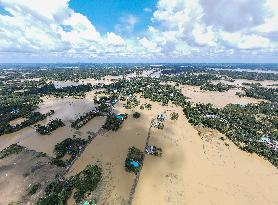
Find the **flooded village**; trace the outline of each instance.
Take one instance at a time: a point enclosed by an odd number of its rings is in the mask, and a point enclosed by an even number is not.
[[[257,205],[273,205],[278,203],[277,193],[278,185],[278,149],[277,126],[278,108],[277,104],[278,96],[277,88],[278,76],[276,72],[263,72],[240,70],[211,69],[207,67],[186,68],[179,66],[174,67],[132,66],[122,66],[106,67],[41,69],[37,68],[5,69],[0,70],[1,123],[0,132],[0,204],[36,204],[40,205],[59,204],[133,205],[152,204],[171,205],[198,204]]]

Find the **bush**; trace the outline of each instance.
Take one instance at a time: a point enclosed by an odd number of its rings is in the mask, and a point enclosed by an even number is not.
[[[60,167],[65,167],[66,165],[66,163],[62,160],[55,158],[51,159],[51,162],[50,163]]]
[[[137,118],[136,119],[140,117],[142,115],[138,112],[134,112],[136,113],[133,113],[133,118]]]
[[[170,116],[171,120],[177,120],[179,116],[179,114],[175,112],[171,113]]]
[[[32,185],[29,190],[28,194],[31,195],[35,194],[36,193],[39,188],[40,190],[41,184],[39,183]]]

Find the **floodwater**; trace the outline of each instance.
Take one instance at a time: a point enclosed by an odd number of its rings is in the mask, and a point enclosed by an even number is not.
[[[51,120],[57,118],[61,119],[65,124],[65,126],[54,130],[51,134],[47,135],[41,135],[36,132],[34,126],[28,127],[14,133],[3,135],[0,138],[0,148],[1,150],[10,145],[14,143],[18,143],[30,149],[35,150],[40,152],[44,152],[53,157],[53,150],[55,145],[65,139],[74,136],[79,137],[87,139],[89,132],[97,132],[97,130],[101,128],[105,121],[105,117],[97,117],[93,119],[89,122],[83,127],[79,130],[72,129],[70,125],[73,121],[85,112],[91,111],[94,107],[93,100],[93,93],[87,97],[83,99],[65,98],[43,97],[44,102],[40,104],[38,110],[42,113],[47,113],[51,109],[55,111],[53,115],[42,121],[38,124],[47,124]]]
[[[238,104],[245,105],[249,103],[258,103],[264,101],[262,100],[253,98],[245,97],[240,97],[235,94],[238,92],[242,92],[241,90],[237,88],[224,92],[210,91],[200,90],[200,86],[195,86],[183,85],[179,87],[185,96],[190,98],[189,100],[195,103],[210,103],[217,107],[221,108],[224,107],[229,104]]]
[[[128,113],[129,117],[118,131],[114,132],[110,131],[95,138],[75,163],[69,172],[68,177],[74,175],[82,170],[89,164],[99,164],[103,170],[103,177],[97,189],[93,194],[99,204],[128,205],[130,191],[135,178],[134,174],[126,172],[124,168],[124,162],[129,147],[134,146],[143,150],[146,140],[151,119],[165,111],[168,117],[172,111],[180,113],[177,121],[166,120],[164,130],[151,129],[150,145],[154,145],[163,149],[162,157],[146,156],[132,204],[137,205],[147,204],[176,205],[190,204],[188,205],[211,204],[220,205],[224,203],[228,205],[273,205],[278,203],[276,192],[278,188],[278,178],[277,169],[267,161],[256,155],[249,154],[240,150],[223,135],[217,131],[204,129],[200,131],[201,135],[187,120],[183,114],[182,109],[170,104],[169,106],[162,106],[158,103],[150,102],[153,106],[152,110],[141,110],[137,108],[130,110],[122,109],[122,103],[118,103],[115,109],[116,113]],[[141,117],[137,119],[132,118],[131,114],[136,111],[141,112]],[[73,205],[75,201],[71,197],[67,204]],[[141,103],[149,102],[148,100],[140,99]],[[224,137],[224,141],[219,138]]]
[[[178,112],[180,117],[177,121],[166,121],[164,130],[152,130],[150,140],[150,144],[155,145],[163,149],[162,157],[146,156],[143,169],[141,173],[139,183],[137,187],[134,199],[132,204],[136,205],[147,204],[174,205],[212,205],[272,205],[278,204],[278,200],[276,191],[278,188],[278,174],[277,169],[268,162],[254,154],[252,155],[242,151],[227,139],[221,141],[220,137],[227,138],[218,132],[211,130],[201,130],[201,137],[195,128],[190,125],[183,114],[181,109],[177,107],[176,112]]]

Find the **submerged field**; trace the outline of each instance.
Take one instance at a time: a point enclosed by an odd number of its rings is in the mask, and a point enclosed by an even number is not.
[[[36,204],[39,198],[44,196],[47,185],[54,180],[58,181],[62,179],[62,186],[71,181],[74,185],[62,204],[76,205],[76,192],[79,184],[76,185],[73,179],[90,165],[98,165],[101,169],[101,179],[94,189],[84,182],[79,186],[89,190],[82,198],[81,203],[93,198],[97,204],[128,205],[158,204],[163,205],[212,205],[277,205],[278,175],[275,157],[278,153],[275,147],[277,128],[277,104],[275,100],[277,96],[277,76],[267,73],[255,74],[227,71],[211,71],[203,70],[198,73],[194,70],[184,74],[179,69],[175,70],[144,69],[132,70],[121,68],[114,72],[111,68],[100,70],[71,70],[71,75],[65,70],[58,70],[62,73],[60,77],[51,71],[38,74],[34,71],[28,73],[33,75],[17,84],[18,88],[29,100],[18,103],[21,95],[16,92],[12,94],[1,92],[2,99],[9,99],[0,105],[8,111],[0,113],[9,126],[14,128],[29,119],[30,113],[37,112],[48,116],[22,129],[0,136],[0,151],[13,144],[23,145],[24,151],[7,155],[1,151],[0,166],[0,205],[16,202],[23,204]],[[146,144],[156,146],[162,149],[162,156],[157,156],[145,154],[141,169],[137,175],[125,170],[125,161],[130,147],[135,147],[144,152]],[[68,138],[75,139],[79,137],[84,144],[67,144],[59,151],[64,152],[61,159],[68,163],[61,167],[51,161],[58,155],[54,151],[56,145]],[[37,133],[36,128],[38,124],[47,125],[55,119],[59,119],[64,123],[46,135]],[[84,125],[77,129],[71,124],[97,107],[102,115],[86,119]],[[121,122],[117,130],[108,130],[115,121],[117,114],[127,114],[128,118]],[[151,126],[162,112],[167,118],[160,129]],[[29,196],[30,187],[38,182],[42,183],[38,192]],[[9,78],[2,86],[5,90],[15,90]],[[27,106],[35,100],[34,95],[43,101],[35,102],[32,108]],[[172,113],[178,113],[178,119],[174,120],[170,119]],[[229,108],[228,104],[238,104]],[[50,110],[54,111],[51,115],[47,115]],[[235,124],[238,129],[231,130]],[[240,129],[244,131],[231,133]],[[45,81],[40,81],[43,77]]]

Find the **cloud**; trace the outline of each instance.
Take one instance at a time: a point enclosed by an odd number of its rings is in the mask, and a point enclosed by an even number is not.
[[[152,11],[152,9],[150,8],[144,8],[144,12],[151,13]]]
[[[157,9],[153,14],[152,20],[153,24],[149,26],[148,33],[145,40],[148,40],[149,44],[154,43],[161,47],[161,51],[165,56],[170,55],[182,56],[187,57],[192,55],[207,56],[215,56],[226,57],[232,55],[245,55],[251,59],[253,54],[258,55],[265,55],[266,52],[278,52],[278,2],[274,0],[199,0],[194,1],[182,0],[158,0]]]
[[[129,15],[124,15],[119,18],[119,22],[121,23],[115,25],[115,29],[117,33],[132,33],[134,30],[135,25],[139,22],[139,18],[138,17],[134,15],[128,14]]]
[[[74,56],[79,57],[98,57],[95,55],[100,55],[107,52],[114,53],[114,55],[121,55],[125,52],[124,41],[121,37],[110,31],[106,36],[101,36],[92,23],[88,19],[87,17],[70,9],[68,5],[69,0],[49,0],[46,4],[38,0],[0,0],[0,6],[12,15],[0,15],[0,25],[1,29],[0,36],[0,52],[10,56],[13,53],[28,53],[33,55],[56,56],[63,56],[70,57]]]
[[[69,0],[48,0],[46,4],[40,0],[0,0],[0,54],[0,60],[17,58],[22,59],[26,58],[33,59],[43,58],[58,61],[62,59],[71,59],[79,61],[83,59],[104,61],[108,59],[113,60],[129,59],[150,60],[156,61],[165,60],[182,61],[196,59],[216,60],[227,59],[263,59],[278,55],[278,0],[196,0],[192,1],[186,0],[158,0],[155,11],[145,7],[144,12],[153,12],[149,24],[144,33],[136,34],[134,29],[140,20],[137,16],[129,14],[119,17],[119,22],[115,27],[115,33],[111,31],[105,34],[101,34],[87,17],[69,8]]]

